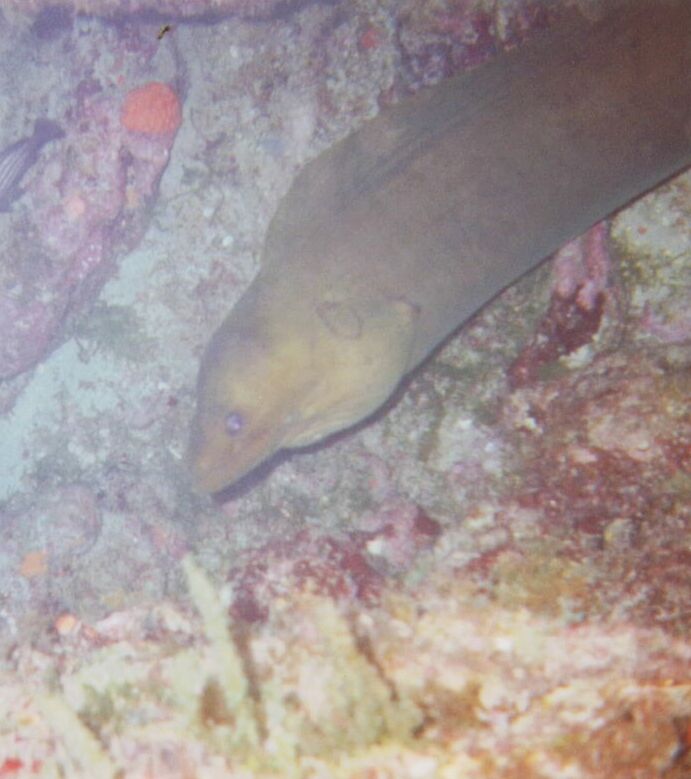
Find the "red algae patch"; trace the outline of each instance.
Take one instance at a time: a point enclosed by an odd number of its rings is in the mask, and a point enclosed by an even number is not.
[[[127,130],[156,135],[162,135],[175,133],[181,124],[181,108],[180,101],[175,91],[165,83],[159,82],[151,82],[133,89],[126,96],[121,113],[121,123]]]

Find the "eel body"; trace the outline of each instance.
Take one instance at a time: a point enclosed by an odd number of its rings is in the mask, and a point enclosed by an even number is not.
[[[198,406],[191,433],[189,461],[197,488],[208,493],[223,490],[279,449],[305,446],[352,425],[376,411],[405,377],[446,337],[491,298],[562,245],[638,195],[691,164],[691,1],[679,0],[613,0],[594,5],[596,13],[587,17],[570,10],[561,22],[521,48],[427,90],[387,110],[307,165],[297,178],[270,224],[259,274],[213,336],[202,359],[198,385]]]

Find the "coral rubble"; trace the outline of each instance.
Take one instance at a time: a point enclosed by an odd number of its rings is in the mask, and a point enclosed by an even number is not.
[[[523,610],[512,612],[473,602],[461,581],[429,582],[417,598],[389,592],[380,607],[349,615],[321,596],[294,594],[275,606],[268,624],[240,635],[227,624],[219,594],[196,562],[183,561],[190,592],[201,619],[169,604],[111,616],[66,638],[47,654],[25,649],[14,656],[17,677],[0,676],[0,776],[63,775],[93,777],[187,776],[234,777],[328,777],[395,776],[404,779],[463,776],[473,779],[566,775],[602,779],[661,776],[681,778],[688,767],[688,724],[691,720],[690,646],[669,641],[662,632],[603,626],[564,627]],[[656,675],[647,673],[654,660]]]

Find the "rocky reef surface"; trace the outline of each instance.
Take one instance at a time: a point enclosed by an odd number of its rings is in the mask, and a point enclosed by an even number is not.
[[[371,424],[308,452],[281,459],[223,502],[193,494],[182,461],[199,357],[206,339],[253,277],[268,221],[299,166],[385,106],[428,84],[483,60],[552,21],[554,2],[362,1],[304,4],[260,22],[234,19],[175,20],[168,31],[140,14],[105,20],[56,11],[47,18],[44,3],[5,4],[0,33],[4,144],[27,134],[37,116],[50,115],[67,134],[44,149],[23,183],[26,192],[0,220],[3,317],[0,450],[0,776],[328,777],[682,779],[691,771],[690,577],[691,381],[690,259],[691,176],[680,176],[574,242],[480,313],[412,380],[395,405]],[[174,7],[215,10],[221,3],[179,2]]]
[[[289,13],[298,6],[305,4],[304,0],[6,0],[7,7],[18,13],[34,15],[60,13],[93,15],[113,18],[142,17],[148,19],[214,20],[225,16],[234,15],[249,18],[265,18],[279,12]]]
[[[134,34],[125,41],[113,30],[104,30],[98,41],[88,34],[91,25],[82,21],[67,46],[64,34],[51,41],[42,40],[33,29],[23,30],[18,46],[9,36],[11,29],[5,26],[4,56],[14,64],[4,72],[3,128],[7,134],[20,133],[30,117],[41,118],[48,112],[64,131],[64,137],[48,144],[22,184],[25,190],[0,223],[2,245],[0,312],[0,380],[7,380],[27,371],[63,341],[74,318],[92,303],[116,267],[116,258],[137,245],[146,228],[161,174],[165,169],[180,121],[179,99],[172,88],[150,80],[154,72],[174,82],[181,77],[170,52],[161,54],[152,40]],[[30,53],[34,44],[45,58],[69,48],[73,55],[64,68],[52,70],[44,59]],[[160,87],[169,90],[173,105],[163,106],[153,93]],[[154,113],[159,124],[137,125],[137,113],[142,117],[147,110]],[[11,406],[13,388],[3,387],[4,408]],[[133,104],[139,89],[149,91],[145,103]],[[20,65],[23,56],[29,59],[26,67]]]

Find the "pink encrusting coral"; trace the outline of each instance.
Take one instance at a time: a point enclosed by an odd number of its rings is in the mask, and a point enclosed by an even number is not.
[[[417,88],[483,63],[502,48],[518,44],[532,31],[547,26],[552,15],[559,12],[559,4],[548,4],[532,0],[520,3],[479,3],[474,0],[459,0],[443,3],[432,3],[407,0],[400,4],[398,11],[401,22],[399,36],[401,58],[409,81]]]
[[[175,92],[169,85],[159,82],[151,82],[133,89],[126,95],[121,112],[121,122],[125,129],[150,135],[163,136],[176,133],[181,123],[181,108],[179,98]]]
[[[115,257],[124,250],[135,247],[147,224],[148,209],[156,193],[159,179],[169,161],[170,152],[181,118],[179,99],[170,87],[156,82],[126,95],[121,113],[122,93],[95,85],[75,84],[75,100],[63,122],[66,136],[48,149],[39,173],[30,185],[32,208],[19,216],[29,222],[16,234],[32,234],[31,243],[16,246],[15,252],[36,257],[29,275],[22,264],[7,264],[3,271],[6,292],[0,296],[0,325],[3,335],[0,351],[0,379],[8,379],[32,367],[53,347],[58,344],[67,318],[93,299],[115,268]],[[146,97],[146,109],[142,108],[142,96]]]
[[[596,335],[604,317],[606,306],[614,293],[608,287],[610,263],[607,226],[606,222],[600,222],[583,235],[563,246],[555,255],[553,271],[555,282],[550,305],[530,343],[526,345],[511,367],[509,375],[512,386],[519,387],[535,379],[539,372],[585,345]]]
[[[286,592],[307,592],[326,596],[338,602],[374,604],[388,575],[405,572],[427,550],[431,549],[441,532],[440,525],[417,506],[399,501],[384,505],[380,511],[361,517],[356,530],[338,538],[304,530],[291,537],[269,542],[260,549],[249,551],[228,574],[233,593],[231,612],[234,617],[249,623],[264,621],[277,597]]]

